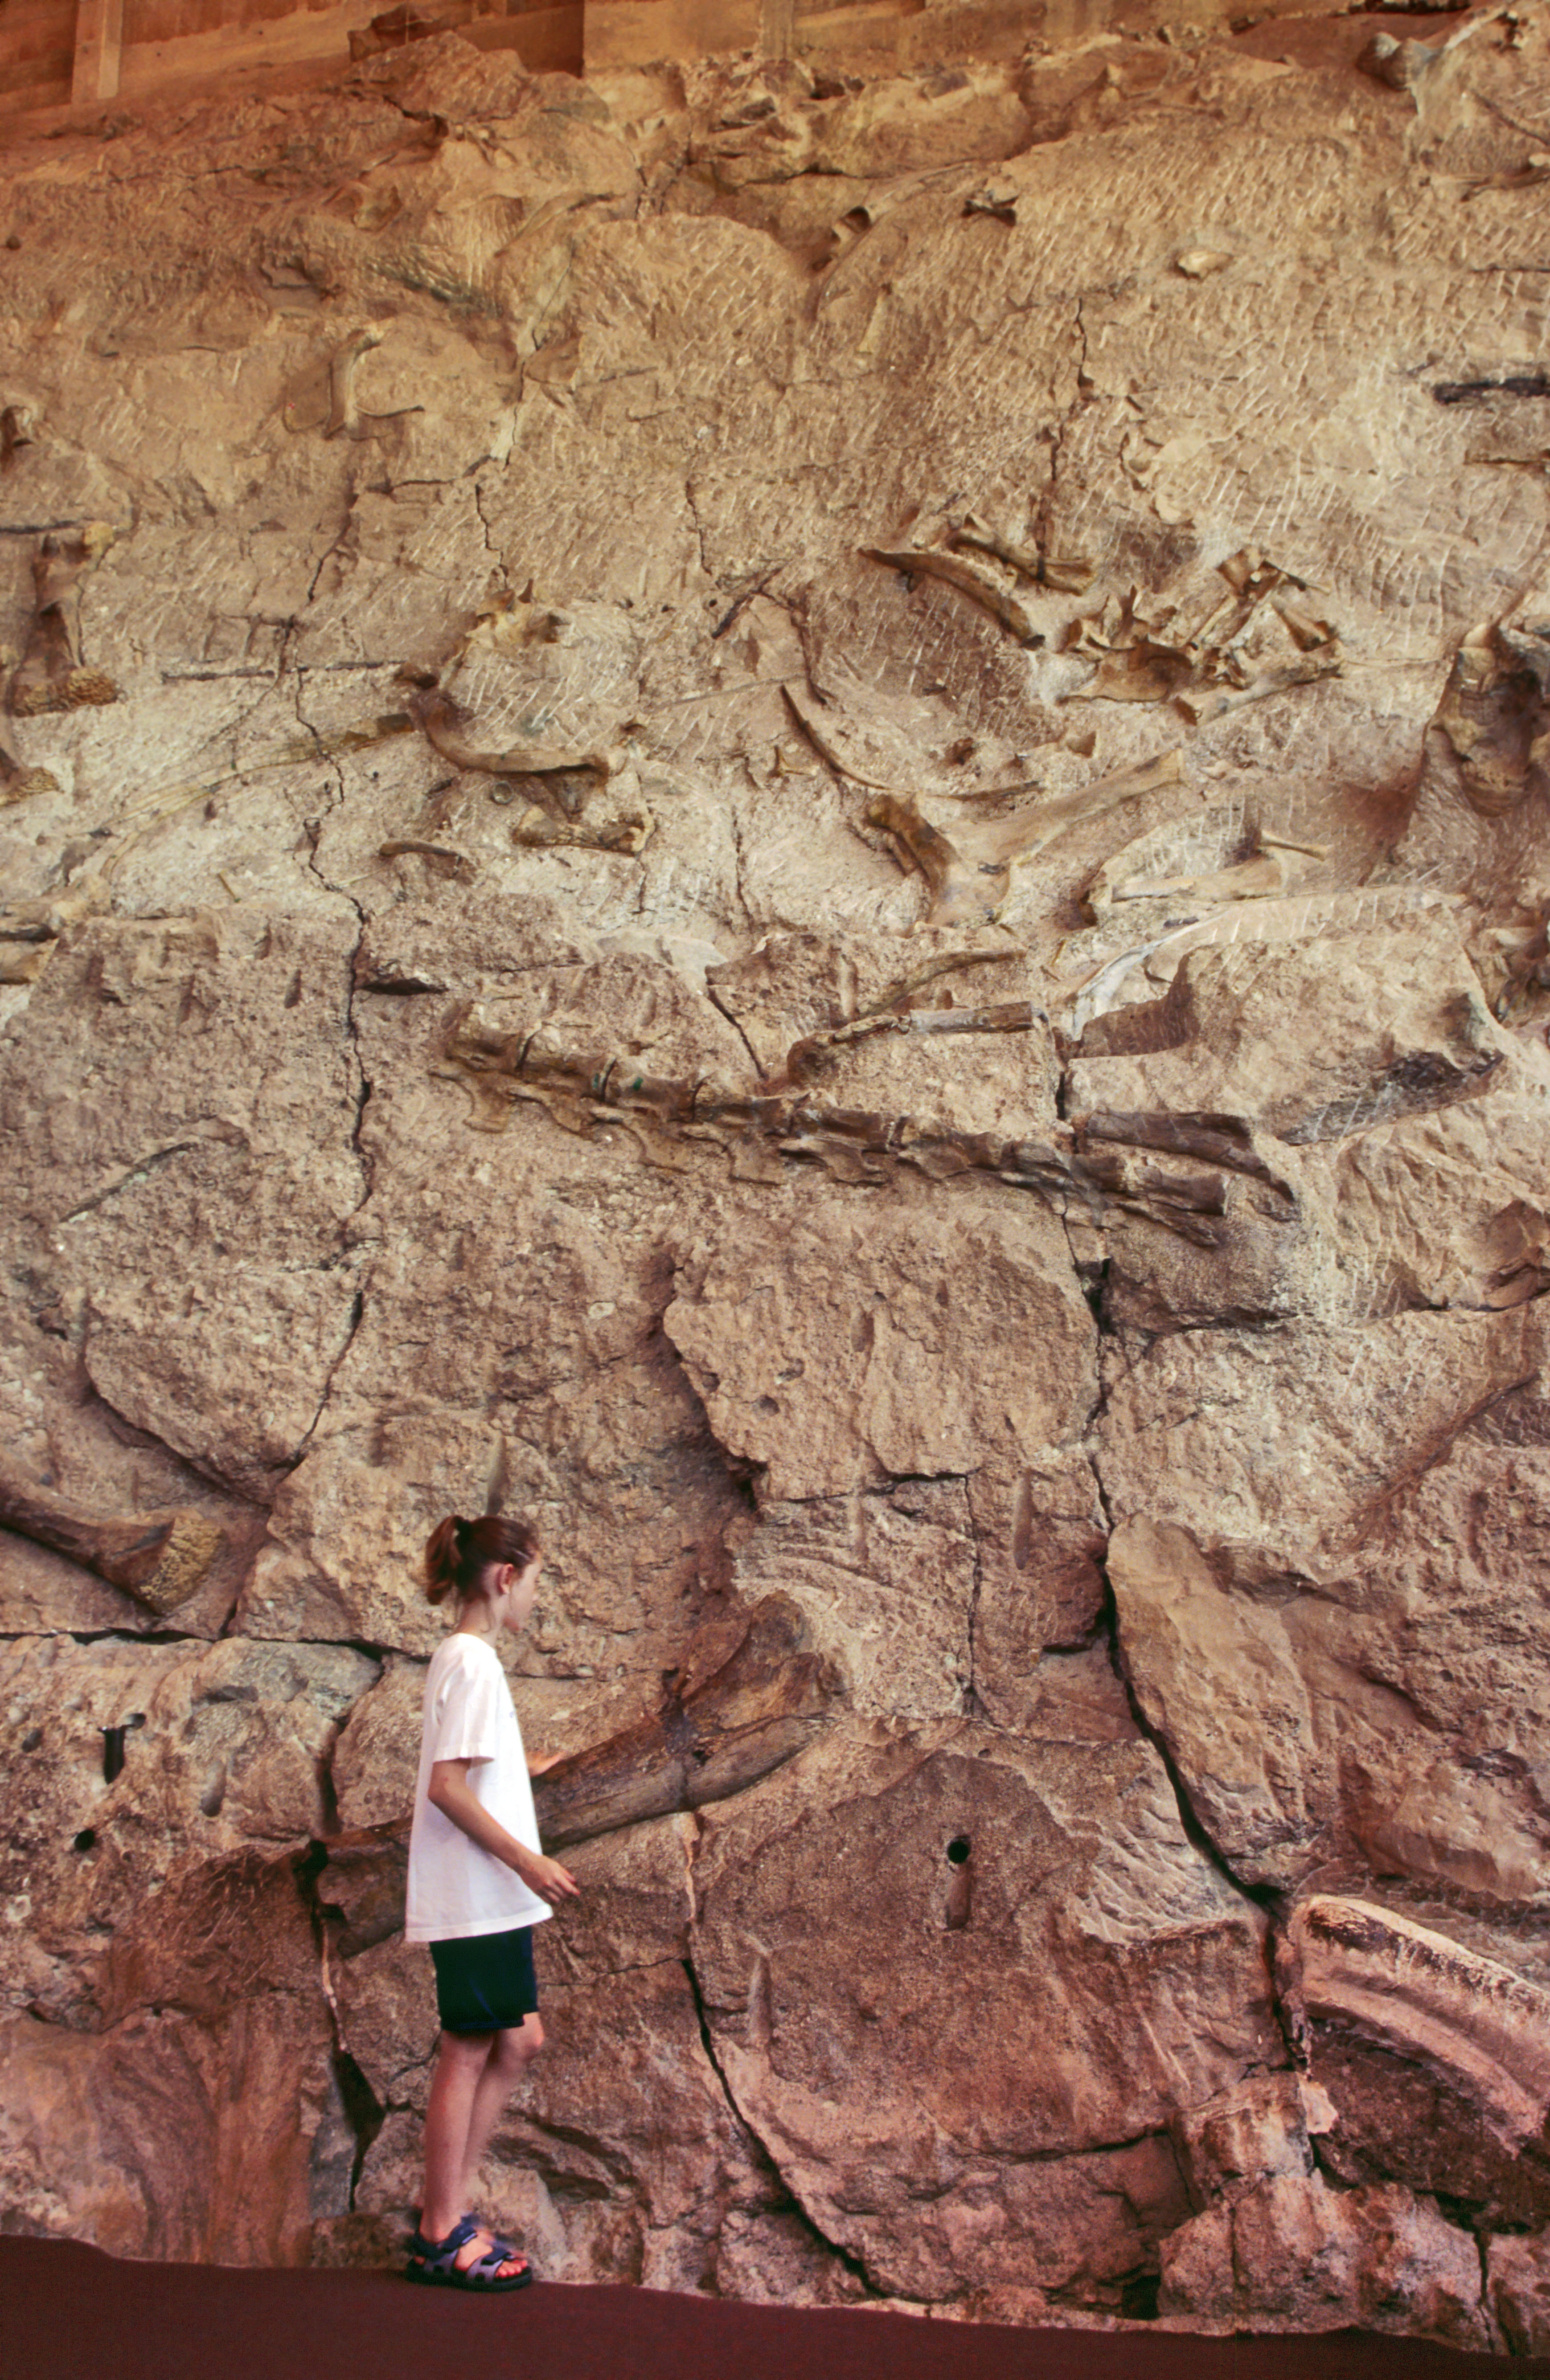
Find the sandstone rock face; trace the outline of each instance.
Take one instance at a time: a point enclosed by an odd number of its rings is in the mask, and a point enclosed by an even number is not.
[[[0,239],[0,1106],[9,1159],[0,1226],[0,1710],[13,1789],[0,1905],[5,2219],[145,2256],[385,2259],[409,2222],[434,2023],[428,1960],[401,1938],[405,1847],[424,1667],[445,1622],[416,1592],[419,1549],[446,1510],[531,1513],[547,1548],[540,1610],[509,1659],[547,1827],[586,1887],[540,1941],[549,2049],[498,2132],[481,2190],[555,2276],[1032,2320],[1384,2328],[1540,2352],[1550,2336],[1546,1620],[1550,1577],[1550,899],[1544,276],[1529,267],[1545,178],[1521,128],[1550,109],[1550,18],[1536,5],[1385,48],[1360,18],[812,73],[794,57],[534,76],[450,34],[364,60],[338,88],[136,114],[7,150]]]

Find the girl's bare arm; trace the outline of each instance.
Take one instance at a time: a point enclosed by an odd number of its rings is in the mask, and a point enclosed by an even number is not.
[[[429,1801],[474,1842],[513,1870],[528,1888],[543,1897],[580,1897],[580,1886],[563,1864],[519,1843],[481,1803],[467,1782],[470,1761],[467,1758],[434,1762],[427,1789]]]

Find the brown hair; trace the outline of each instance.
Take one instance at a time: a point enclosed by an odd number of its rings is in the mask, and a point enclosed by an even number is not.
[[[508,1563],[520,1572],[539,1556],[541,1548],[536,1530],[525,1521],[486,1514],[473,1521],[449,1515],[436,1526],[426,1545],[424,1559],[425,1589],[429,1601],[438,1605],[452,1592],[460,1599],[478,1592],[486,1570]]]

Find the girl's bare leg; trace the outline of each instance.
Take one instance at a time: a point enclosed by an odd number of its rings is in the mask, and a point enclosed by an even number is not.
[[[532,2012],[519,2027],[505,2028],[493,2035],[491,2051],[476,2086],[467,2132],[461,2204],[465,2210],[470,2204],[483,2154],[505,2105],[543,2046],[543,2036],[540,2017]]]
[[[421,2236],[432,2242],[445,2239],[467,2210],[472,2183],[490,2136],[513,2087],[543,2043],[542,2025],[534,2014],[521,2027],[472,2035],[442,2034],[427,2109],[424,2136],[425,2179],[421,2224]],[[464,2270],[489,2246],[489,2233],[472,2238],[456,2258]],[[519,2270],[526,2260],[521,2257],[502,2265],[503,2274]]]

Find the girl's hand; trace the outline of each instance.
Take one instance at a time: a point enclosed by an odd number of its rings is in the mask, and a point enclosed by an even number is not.
[[[542,1897],[573,1898],[580,1895],[581,1888],[570,1872],[557,1861],[542,1854],[528,1860],[522,1870],[522,1880]]]
[[[528,1772],[531,1779],[543,1775],[552,1769],[567,1757],[566,1754],[556,1752],[528,1759]]]

